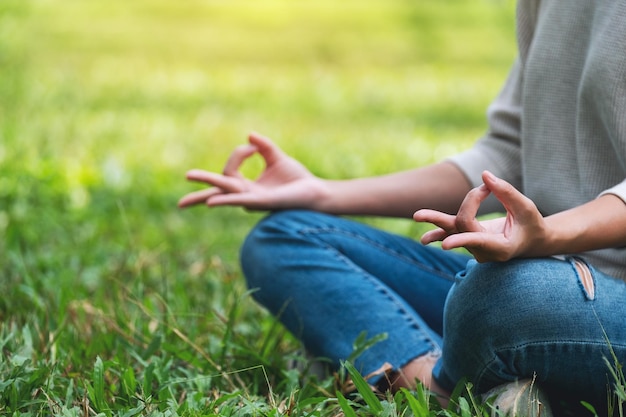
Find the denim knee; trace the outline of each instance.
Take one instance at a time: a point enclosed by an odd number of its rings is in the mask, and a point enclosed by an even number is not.
[[[283,241],[291,233],[288,226],[291,212],[278,212],[270,214],[257,223],[247,236],[240,250],[240,263],[245,277],[249,287],[254,288],[263,287],[265,279],[277,275],[275,270],[277,263],[272,261],[280,256],[279,242]]]
[[[271,307],[272,302],[279,302],[275,298],[286,291],[293,283],[287,282],[295,274],[285,273],[291,268],[295,268],[303,248],[307,243],[300,231],[316,223],[315,217],[316,213],[300,210],[283,211],[273,212],[261,220],[250,232],[246,238],[240,250],[240,262],[248,287],[254,290],[252,294],[255,299],[268,307],[273,311],[277,309],[277,306]]]
[[[441,365],[444,381],[457,381],[467,377],[480,391],[505,381],[525,377],[532,377],[531,365],[526,369],[519,368],[506,356],[508,352],[524,345],[546,340],[547,335],[554,334],[555,328],[563,325],[558,315],[563,313],[554,310],[554,298],[558,296],[555,280],[545,279],[546,269],[545,264],[553,260],[543,260],[536,268],[534,262],[521,260],[503,263],[490,263],[480,264],[471,260],[466,270],[458,275],[456,282],[448,297],[445,312],[443,360]],[[531,375],[522,375],[529,371]]]

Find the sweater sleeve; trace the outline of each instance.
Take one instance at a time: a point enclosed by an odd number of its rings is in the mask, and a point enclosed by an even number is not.
[[[501,92],[489,107],[487,113],[489,128],[486,134],[469,150],[447,159],[459,167],[471,184],[475,187],[482,183],[481,173],[487,169],[497,176],[509,182],[518,189],[522,190],[520,131],[522,73],[518,59],[513,66]],[[495,198],[491,197],[481,205],[480,215],[502,210],[501,206]]]
[[[599,196],[605,195],[608,194],[612,194],[618,197],[619,198],[626,204],[626,178],[625,180],[618,184],[602,192]]]

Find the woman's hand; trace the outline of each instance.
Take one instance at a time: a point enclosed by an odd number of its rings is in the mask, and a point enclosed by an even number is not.
[[[186,176],[188,180],[206,183],[209,188],[187,194],[179,200],[178,206],[182,208],[198,204],[205,204],[209,206],[240,206],[253,210],[269,210],[285,208],[313,208],[316,199],[323,189],[322,181],[315,177],[300,163],[286,154],[269,139],[253,132],[249,137],[249,144],[236,148],[228,160],[222,174],[200,170],[190,170]],[[239,169],[246,160],[256,153],[260,154],[266,165],[265,169],[256,180],[249,180],[240,173]]]
[[[533,202],[517,190],[512,185],[488,172],[483,172],[483,185],[471,190],[464,199],[456,215],[451,215],[432,210],[419,210],[413,216],[416,221],[433,223],[439,228],[424,234],[421,241],[426,244],[436,241],[442,241],[442,248],[449,249],[464,247],[480,262],[497,261],[505,261],[518,257],[528,257],[541,254],[541,243],[545,242],[547,226],[545,220]],[[482,221],[477,221],[476,216],[479,206],[492,192],[506,210],[506,217]]]

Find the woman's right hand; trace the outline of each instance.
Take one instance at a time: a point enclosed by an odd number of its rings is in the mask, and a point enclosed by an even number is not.
[[[290,208],[314,208],[315,203],[324,192],[324,183],[296,160],[286,154],[269,139],[256,133],[250,133],[249,138],[249,144],[237,147],[231,155],[226,164],[222,174],[196,169],[187,172],[187,180],[208,184],[209,188],[193,192],[186,195],[179,200],[178,206],[182,208],[199,204],[205,204],[211,207],[216,206],[239,206],[252,210],[270,210]],[[249,180],[240,173],[239,169],[245,160],[257,153],[265,160],[265,168],[259,177],[255,180]]]

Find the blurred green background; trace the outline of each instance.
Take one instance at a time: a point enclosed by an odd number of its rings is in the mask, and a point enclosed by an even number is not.
[[[166,245],[170,235],[202,230],[197,244],[222,241],[222,230],[242,221],[232,210],[180,214],[173,208],[177,196],[194,188],[183,182],[184,171],[194,166],[219,171],[233,147],[245,141],[250,129],[266,134],[321,176],[340,178],[376,174],[425,164],[466,148],[483,132],[485,108],[497,91],[515,54],[512,1],[490,0],[468,1],[403,0],[291,1],[94,1],[6,0],[0,4],[0,162],[2,173],[0,188],[0,229],[18,241],[19,221],[36,213],[37,222],[70,211],[85,212],[85,218],[107,216],[106,227],[113,234],[123,210],[130,211],[125,236],[156,228]],[[201,223],[204,227],[184,230],[184,224],[204,222],[213,216],[223,222],[231,215],[239,220],[226,224]],[[245,170],[252,176],[260,169],[258,161]],[[149,221],[158,211],[158,225]],[[49,239],[43,229],[37,239]]]
[[[233,208],[177,210],[176,199],[199,186],[184,182],[184,172],[191,167],[219,171],[234,146],[245,142],[248,131],[255,130],[269,136],[319,176],[341,178],[380,174],[430,163],[469,147],[485,128],[485,110],[503,81],[516,53],[513,0],[264,0],[258,1],[166,0],[3,0],[0,4],[0,290],[0,324],[4,332],[26,325],[34,333],[39,359],[67,361],[76,369],[92,366],[95,355],[114,357],[138,340],[146,342],[159,326],[146,317],[158,313],[186,329],[190,340],[210,350],[212,334],[223,332],[223,320],[209,319],[224,310],[231,293],[244,291],[237,263],[238,245],[260,215]],[[376,225],[416,237],[420,229],[411,221],[364,219]],[[249,302],[237,331],[252,336],[260,313]],[[262,167],[257,157],[244,168],[246,175],[255,176]],[[113,322],[124,343],[114,337]]]

